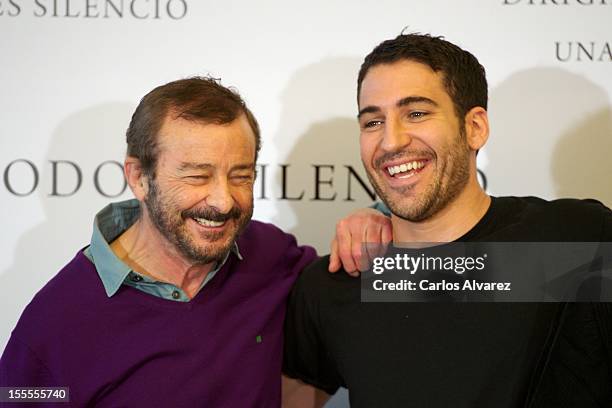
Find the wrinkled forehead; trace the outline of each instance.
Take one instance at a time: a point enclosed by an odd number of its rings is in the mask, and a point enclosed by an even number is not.
[[[255,161],[255,136],[244,114],[230,122],[224,124],[210,123],[199,120],[193,120],[168,116],[161,127],[158,140],[160,153],[176,157],[184,157],[193,162],[201,161],[206,162],[213,159],[217,161],[230,160]]]

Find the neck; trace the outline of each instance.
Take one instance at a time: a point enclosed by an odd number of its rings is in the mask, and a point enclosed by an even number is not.
[[[457,196],[442,209],[428,219],[417,222],[408,221],[392,214],[393,238],[394,243],[427,242],[451,242],[461,237],[475,226],[482,218],[490,206],[491,199],[482,189],[476,180],[471,180],[461,193]]]
[[[113,252],[134,271],[153,278],[156,280],[172,284],[182,289],[189,298],[193,298],[208,274],[214,266],[214,262],[206,264],[196,264],[185,259],[170,242],[165,239],[147,217],[144,215],[115,240],[111,245]]]

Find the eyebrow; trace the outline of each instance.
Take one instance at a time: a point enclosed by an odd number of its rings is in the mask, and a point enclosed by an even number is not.
[[[241,164],[234,166],[230,169],[230,171],[239,170],[254,170],[255,168],[255,164],[253,163],[249,164]]]
[[[437,107],[439,106],[437,102],[429,98],[421,96],[409,96],[399,100],[396,104],[397,107],[401,107],[409,105],[415,103],[425,103]],[[359,118],[363,115],[369,113],[377,113],[381,111],[380,107],[372,105],[365,107],[358,112],[357,118]]]
[[[198,170],[208,170],[213,169],[216,167],[209,163],[202,163],[182,162],[179,167],[179,171]],[[239,164],[234,166],[230,169],[231,171],[236,170],[251,170],[255,168],[255,163],[250,163],[248,164]]]
[[[186,162],[182,162],[179,167],[180,172],[181,171],[192,170],[206,170],[210,169],[214,167],[212,164],[206,163],[198,163]]]

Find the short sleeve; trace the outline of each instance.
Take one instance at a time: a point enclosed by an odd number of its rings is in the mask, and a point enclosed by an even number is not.
[[[318,296],[321,288],[316,288],[316,281],[312,279],[313,269],[326,267],[327,263],[324,258],[307,268],[297,281],[290,295],[285,323],[285,337],[283,371],[285,375],[302,381],[324,391],[329,394],[334,394],[343,383],[338,373],[334,362],[327,350],[322,337],[322,329],[319,317],[319,310],[320,306]]]

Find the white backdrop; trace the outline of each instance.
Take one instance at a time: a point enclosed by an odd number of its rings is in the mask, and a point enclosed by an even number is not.
[[[260,121],[264,141],[260,162],[266,166],[257,186],[256,218],[272,221],[325,253],[337,218],[354,208],[371,204],[371,198],[346,166],[350,166],[366,181],[358,156],[355,92],[356,73],[364,56],[380,41],[396,36],[403,28],[441,35],[474,53],[487,70],[490,87],[490,115],[492,130],[489,145],[479,156],[479,167],[486,175],[490,194],[594,197],[612,206],[612,103],[612,0],[383,0],[368,2],[311,0],[307,2],[268,1],[124,0],[0,0],[0,172],[1,231],[0,282],[0,351],[4,346],[19,314],[36,291],[90,239],[92,217],[106,202],[130,197],[128,191],[114,199],[100,194],[115,195],[124,187],[117,165],[106,162],[123,160],[124,132],[139,98],[155,86],[184,76],[212,74],[240,91]],[[319,200],[315,192],[316,164],[319,168]],[[283,183],[281,165],[287,165]],[[298,201],[280,197],[301,197]]]

